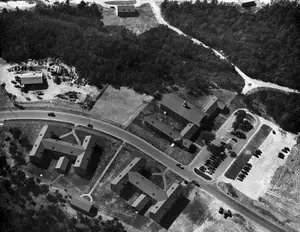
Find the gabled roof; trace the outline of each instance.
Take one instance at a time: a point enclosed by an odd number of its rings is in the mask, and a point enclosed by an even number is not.
[[[78,208],[87,213],[89,213],[93,205],[93,203],[84,198],[76,196],[74,196],[73,195],[72,200],[70,203],[72,207]]]
[[[187,103],[187,107],[184,107],[183,104],[185,100],[176,95],[176,94],[171,93],[169,94],[165,94],[162,99],[161,104],[165,107],[184,118],[188,121],[198,126],[200,126],[199,125],[201,121],[207,114],[202,111],[201,109],[190,103]]]
[[[180,132],[174,129],[170,126],[156,118],[157,117],[149,116],[147,118],[146,116],[145,122],[146,122],[151,125],[164,134],[175,141],[177,141],[181,139],[181,137]]]
[[[167,199],[167,193],[162,189],[148,179],[141,175],[140,173],[136,172],[129,171],[128,174],[129,182],[134,185],[138,188],[143,192],[151,197],[157,201],[161,201]]]
[[[44,148],[50,150],[58,152],[75,156],[78,156],[84,152],[85,150],[83,147],[76,144],[69,143],[64,141],[52,139],[50,138],[45,138],[47,139],[43,139],[42,142],[44,146]]]

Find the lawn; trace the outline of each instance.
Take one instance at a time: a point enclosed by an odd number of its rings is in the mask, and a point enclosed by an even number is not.
[[[12,107],[14,107],[13,103],[8,97],[6,94],[5,90],[3,90],[0,86],[0,109],[14,108]]]
[[[239,173],[242,169],[245,164],[251,159],[253,152],[255,152],[260,146],[264,141],[272,130],[272,128],[264,124],[263,124],[254,136],[249,142],[238,157],[235,160],[226,172],[225,176],[230,179],[235,179],[238,175]]]
[[[134,33],[138,35],[142,33],[143,33],[151,28],[156,27],[159,25],[154,15],[150,6],[150,4],[146,3],[136,8],[136,9],[138,13],[138,17],[122,18],[116,16],[115,9],[111,9],[105,8],[103,10],[103,22],[106,26],[112,30],[114,30],[113,26],[123,26],[128,29]]]
[[[112,87],[108,86],[102,96],[98,99],[93,108],[90,112],[93,118],[103,118],[104,120],[111,121],[125,128],[144,108],[152,99],[152,97],[145,94],[141,95],[137,93],[133,90],[122,86],[119,90]]]

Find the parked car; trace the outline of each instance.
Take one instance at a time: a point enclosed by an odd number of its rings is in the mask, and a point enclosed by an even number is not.
[[[290,149],[287,147],[283,148],[286,149],[289,153]]]
[[[221,206],[218,212],[221,214],[225,213],[224,212],[224,210]]]
[[[50,112],[49,111],[48,116],[52,117],[56,117],[56,116],[53,112]]]
[[[182,169],[184,169],[183,165],[179,163],[177,163],[176,166]]]
[[[93,125],[89,124],[88,123],[87,127],[93,128]]]
[[[247,166],[252,167],[252,164],[248,163],[246,163]]]
[[[201,166],[199,169],[200,171],[204,172],[208,169],[204,166]]]
[[[198,187],[200,187],[200,185],[197,181],[193,180],[192,183]]]
[[[236,138],[232,138],[232,139],[234,142],[238,142]]]
[[[17,82],[13,80],[10,82],[13,84],[17,84]]]

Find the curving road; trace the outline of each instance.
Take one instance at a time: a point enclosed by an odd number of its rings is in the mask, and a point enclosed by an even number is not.
[[[48,117],[48,111],[38,110],[24,110],[22,111],[6,111],[0,112],[0,122],[13,119],[44,120],[52,120],[56,121],[69,122],[80,125],[86,125],[90,123],[95,127],[93,128],[104,132],[121,139],[141,150],[173,171],[184,178],[190,181],[195,180],[199,182],[202,188],[213,196],[226,204],[239,213],[253,221],[262,227],[272,232],[284,232],[286,231],[282,228],[263,218],[247,208],[220,190],[215,183],[206,182],[191,170],[185,169],[181,169],[176,166],[177,161],[168,156],[150,144],[138,137],[122,129],[102,121],[78,115],[59,112],[55,112],[56,118]]]

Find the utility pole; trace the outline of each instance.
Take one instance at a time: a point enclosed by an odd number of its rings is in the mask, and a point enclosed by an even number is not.
[[[9,111],[13,114],[15,115],[16,118],[17,116],[18,115],[14,113],[11,109],[11,107]]]

